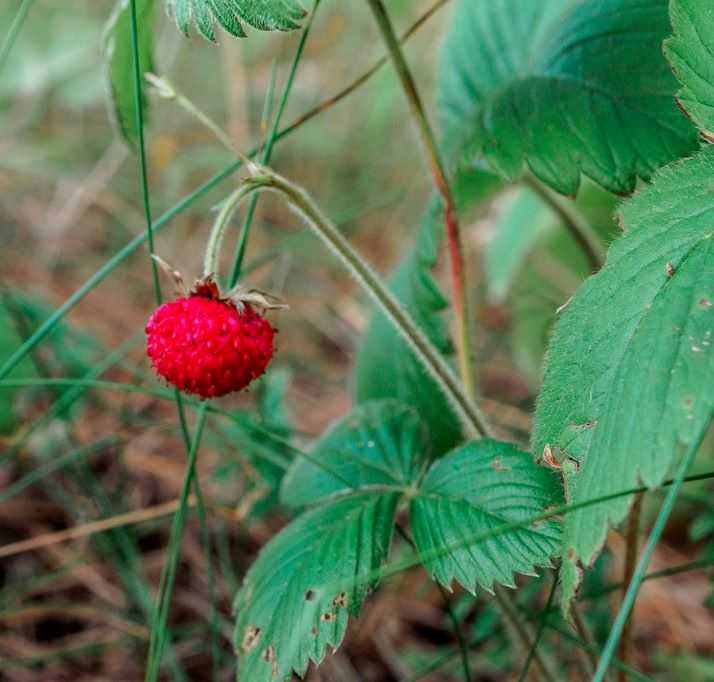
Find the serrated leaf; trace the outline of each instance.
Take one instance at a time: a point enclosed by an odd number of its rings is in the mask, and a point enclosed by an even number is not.
[[[332,425],[315,444],[310,453],[310,459],[302,458],[296,459],[283,480],[281,498],[287,505],[298,506],[316,503],[327,497],[359,490],[392,488],[405,489],[415,484],[424,470],[429,456],[428,438],[416,412],[411,408],[391,400],[366,402]]]
[[[289,680],[293,671],[302,676],[311,660],[318,664],[324,658],[328,645],[336,649],[344,637],[349,615],[357,615],[367,594],[377,583],[375,576],[388,554],[398,498],[396,494],[379,495],[363,494],[344,497],[304,513],[269,542],[249,571],[234,604],[238,617],[234,643],[239,656],[238,679],[253,682]]]
[[[134,56],[132,46],[131,12],[128,0],[119,0],[105,30],[104,39],[104,47],[107,70],[108,90],[110,102],[110,110],[119,132],[127,142],[133,144],[138,138],[136,119],[134,67]],[[154,0],[136,0],[139,60],[141,75],[154,70],[153,53],[153,28],[152,24],[154,4]],[[142,105],[145,115],[148,107],[145,84],[142,79]]]
[[[542,513],[550,505],[558,504],[562,497],[559,483],[553,472],[534,463],[530,455],[511,444],[490,440],[480,440],[458,448],[433,464],[419,488],[419,494],[411,501],[411,522],[415,541],[426,568],[436,581],[448,587],[454,579],[473,593],[477,587],[491,591],[494,582],[513,586],[513,573],[532,574],[535,567],[549,565],[550,559],[558,550],[561,535],[559,525],[551,520],[506,532],[476,543],[473,538],[480,533]]]
[[[540,455],[548,445],[554,455],[574,468],[567,477],[567,501],[575,503],[626,489],[641,482],[651,488],[661,483],[681,449],[694,441],[710,421],[714,407],[714,354],[711,349],[714,317],[714,149],[707,149],[693,158],[665,168],[656,177],[652,186],[622,205],[621,218],[627,232],[610,247],[607,263],[601,272],[584,283],[557,323],[550,347],[543,388],[537,404],[533,450]],[[578,578],[573,562],[591,563],[604,542],[608,526],[625,518],[631,499],[620,498],[566,515],[564,545],[567,596],[572,595]]]
[[[714,142],[714,5],[708,0],[670,0],[670,14],[674,36],[665,41],[665,53],[678,79],[683,85],[677,96],[678,100],[707,138]]]
[[[633,191],[637,177],[648,178],[659,167],[696,148],[696,131],[673,101],[677,85],[660,48],[670,29],[666,0],[490,0],[486,2],[459,0],[445,42],[441,75],[441,104],[450,157],[484,155],[493,168],[511,180],[520,174],[524,161],[541,180],[562,193],[576,194],[581,172],[608,189],[621,194]]]
[[[300,22],[305,17],[305,12],[297,0],[166,0],[168,12],[173,15],[179,30],[187,36],[192,20],[202,36],[211,41],[215,41],[214,23],[218,23],[229,33],[237,37],[246,37],[241,21],[257,29],[268,31],[289,31],[299,28]]]
[[[442,454],[460,442],[462,434],[460,421],[442,391],[389,320],[377,311],[372,319],[361,341],[355,365],[355,393],[358,402],[389,398],[395,399],[414,408],[424,423],[429,425],[429,436],[434,456]],[[415,244],[398,266],[391,279],[391,289],[434,345],[445,355],[451,355],[453,349],[442,314],[449,304],[432,274],[432,270],[437,261],[443,233],[443,210],[439,199],[433,196],[418,232]],[[487,197],[500,186],[498,179],[491,174],[477,169],[464,169],[454,183],[454,193],[460,210]]]

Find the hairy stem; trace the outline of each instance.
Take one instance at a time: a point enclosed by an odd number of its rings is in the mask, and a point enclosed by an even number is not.
[[[430,125],[414,79],[405,58],[398,38],[382,0],[367,0],[370,6],[408,101],[412,117],[415,123],[432,176],[434,184],[443,201],[446,232],[451,270],[452,296],[457,328],[457,344],[460,372],[467,396],[473,400],[475,391],[469,315],[468,294],[466,282],[463,250],[455,203],[433,131]]]
[[[522,181],[541,197],[545,202],[557,215],[562,221],[564,225],[581,248],[586,256],[593,271],[597,271],[604,265],[606,257],[606,251],[599,237],[586,219],[572,202],[568,202],[547,187],[530,173],[526,173]]]
[[[224,202],[211,230],[204,258],[204,276],[214,275],[218,275],[221,247],[224,237],[231,220],[243,199],[252,192],[251,188],[245,185],[241,185]]]
[[[644,496],[640,494],[635,497],[628,521],[626,539],[626,552],[623,576],[623,585],[629,585],[632,581],[638,554],[638,541]],[[628,663],[632,635],[634,624],[634,606],[625,622],[621,639],[618,650],[619,659],[624,663]],[[618,682],[627,682],[627,675],[621,669],[618,674]],[[623,602],[625,595],[623,591]]]
[[[444,359],[381,279],[354,249],[331,221],[325,217],[306,191],[266,167],[259,167],[246,182],[251,189],[277,192],[285,197],[289,205],[327,245],[353,275],[413,349],[425,368],[435,379],[461,419],[467,431],[473,436],[487,434],[488,428],[487,423],[479,408],[465,395],[459,382]]]

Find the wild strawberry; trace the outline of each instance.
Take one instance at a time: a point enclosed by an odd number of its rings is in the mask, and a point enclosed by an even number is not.
[[[274,330],[266,318],[254,309],[250,303],[220,298],[216,284],[209,279],[199,282],[190,294],[163,304],[152,314],[145,328],[147,336],[147,352],[157,373],[182,391],[196,394],[204,398],[216,397],[241,390],[264,373],[274,354]]]

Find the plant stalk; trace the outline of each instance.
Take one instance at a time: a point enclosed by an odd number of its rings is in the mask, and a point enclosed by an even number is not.
[[[586,673],[585,681],[591,678],[597,666],[597,649],[590,629],[577,604],[573,603],[571,609],[571,614],[575,628],[580,638],[586,646],[580,650],[583,659],[583,663]]]
[[[638,551],[638,540],[641,521],[644,494],[639,494],[635,498],[627,524],[625,564],[623,574],[623,586],[627,586],[631,583],[637,561]],[[628,664],[634,623],[634,603],[633,608],[625,622],[618,650],[618,657],[623,663]],[[621,669],[618,674],[618,682],[627,682],[627,674]],[[625,596],[624,587],[623,588],[623,602]]]
[[[430,125],[414,79],[407,63],[398,38],[382,0],[367,0],[375,18],[384,42],[396,71],[409,104],[412,118],[416,126],[435,187],[442,199],[444,210],[444,216],[450,263],[452,286],[452,300],[455,314],[457,331],[457,345],[460,373],[467,395],[472,401],[475,397],[474,374],[469,314],[468,291],[466,283],[463,248],[455,203],[433,131]]]
[[[252,176],[245,181],[252,190],[264,190],[276,192],[285,197],[289,206],[327,245],[349,270],[413,349],[425,368],[435,379],[461,419],[468,433],[473,437],[487,434],[489,430],[486,420],[478,407],[465,394],[459,381],[444,359],[381,279],[354,249],[329,219],[324,216],[307,192],[270,169],[253,165]]]
[[[528,652],[532,652],[532,660],[535,664],[535,669],[531,670],[530,675],[535,680],[545,680],[549,682],[556,682],[558,678],[550,669],[542,655],[538,650],[525,622],[521,621],[514,604],[510,597],[504,594],[504,589],[500,586],[494,584],[494,596],[506,623],[507,629],[512,632],[512,637],[523,650],[523,657],[527,660]]]
[[[211,230],[204,258],[204,277],[211,275],[217,276],[219,267],[221,248],[226,231],[236,211],[239,207],[241,202],[247,195],[252,193],[251,189],[245,185],[241,185],[224,202]]]
[[[127,243],[96,271],[60,305],[0,367],[0,380],[4,379],[86,295],[102,282],[146,241],[148,235],[143,231]],[[174,218],[214,188],[236,172],[243,164],[242,158],[229,163],[219,172],[184,197],[155,220],[152,225],[154,232],[161,230]],[[277,133],[276,142],[290,135],[305,123],[333,106],[364,84],[385,63],[383,59],[376,61],[375,65],[336,95],[325,100],[306,112]],[[440,0],[421,16],[404,35],[402,39],[406,40],[445,4],[445,0]],[[261,144],[249,152],[248,156],[255,156],[262,148]]]
[[[263,165],[269,164],[272,157],[274,145],[278,138],[279,130],[298,67],[301,60],[308,37],[321,0],[314,0],[312,11],[309,19],[301,35],[290,69],[287,80],[281,95],[271,129],[261,153],[261,161]],[[249,206],[236,247],[231,273],[228,281],[230,289],[237,284],[245,255],[248,239],[257,207],[258,195],[254,195]],[[267,104],[270,99],[265,99]]]
[[[708,429],[703,428],[695,442],[691,444],[680,462],[673,483],[666,496],[649,537],[637,564],[623,601],[614,623],[611,629],[592,682],[603,682],[605,675],[618,643],[630,612],[634,604],[641,584],[645,576],[648,565],[655,548],[660,538],[671,513],[687,472],[693,462]]]
[[[554,598],[558,583],[559,571],[556,571],[553,577],[552,585],[547,598],[546,603],[542,611],[535,639],[532,646],[529,651],[524,665],[520,674],[518,682],[525,682],[528,677],[530,666],[536,655],[538,647],[542,638],[548,623],[549,614]]]
[[[460,621],[452,605],[448,591],[440,582],[435,581],[441,595],[444,607],[452,624],[454,636],[457,641],[461,659],[464,682],[470,682],[472,678],[469,659],[468,644],[463,634]],[[398,522],[395,526],[397,531],[412,549],[416,551],[416,543],[401,525]]]
[[[593,229],[587,220],[572,202],[568,202],[547,187],[530,173],[526,173],[523,178],[524,184],[537,193],[562,221],[564,225],[581,248],[587,258],[592,269],[595,272],[601,269],[606,259],[606,251],[599,236]]]

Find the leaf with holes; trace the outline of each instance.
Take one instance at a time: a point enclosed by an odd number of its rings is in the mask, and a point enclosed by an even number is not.
[[[344,637],[349,615],[357,615],[367,594],[378,582],[378,570],[388,555],[398,497],[394,494],[361,494],[341,498],[305,513],[270,541],[249,571],[235,601],[238,618],[234,642],[239,656],[239,679],[254,682],[289,680],[293,671],[302,676],[311,660],[318,664],[324,658],[328,645],[336,649]]]
[[[237,37],[246,37],[241,21],[257,29],[268,31],[288,31],[297,29],[306,12],[296,0],[167,0],[167,6],[181,32],[188,36],[190,23],[194,22],[198,30],[206,39],[216,42],[214,26],[216,22],[229,33]]]
[[[283,480],[281,497],[288,505],[297,506],[312,504],[332,495],[343,494],[358,490],[403,490],[415,484],[423,473],[429,454],[428,440],[423,426],[414,410],[395,401],[385,400],[365,403],[331,426],[313,446],[309,459],[303,457],[296,459]]]
[[[547,468],[535,464],[530,455],[510,444],[487,439],[470,443],[453,451],[432,465],[411,503],[411,520],[414,536],[421,559],[435,580],[448,587],[454,579],[473,593],[477,587],[491,592],[494,582],[513,586],[513,573],[532,574],[535,567],[550,565],[550,559],[558,550],[561,536],[559,523],[552,521],[543,521],[480,540],[479,536],[503,525],[518,522],[544,512],[548,506],[560,504],[562,495],[557,477]]]
[[[119,0],[105,30],[104,45],[107,73],[110,112],[122,137],[131,144],[135,143],[138,137],[135,101],[134,55],[132,44],[131,10],[129,0]],[[136,0],[139,62],[142,81],[142,104],[145,115],[147,110],[146,88],[143,79],[145,73],[153,71],[153,22],[154,0]]]
[[[376,312],[361,341],[355,367],[356,399],[360,402],[386,398],[396,399],[413,407],[424,423],[429,425],[429,436],[433,454],[438,457],[461,441],[462,433],[460,421],[438,385],[418,359],[411,348],[384,315]],[[416,238],[416,243],[398,266],[391,279],[392,290],[433,344],[445,355],[451,355],[453,348],[442,315],[448,303],[432,273],[438,257],[443,234],[443,211],[440,199],[432,197]],[[463,169],[454,181],[453,192],[460,212],[491,195],[500,187],[500,181],[492,174],[476,169]]]
[[[714,4],[709,0],[671,0],[670,11],[674,36],[665,41],[665,53],[683,87],[678,93],[678,100],[707,138],[714,142]]]
[[[440,98],[450,158],[484,155],[492,167],[510,179],[519,176],[524,160],[537,176],[560,193],[576,194],[581,172],[615,193],[633,191],[637,177],[649,178],[654,170],[696,148],[696,131],[675,104],[676,82],[662,54],[661,43],[670,31],[666,0],[492,0],[488,2],[458,1],[443,51]]]
[[[621,219],[627,232],[612,244],[605,268],[583,284],[557,324],[550,346],[542,393],[538,398],[533,446],[537,454],[547,451],[568,465],[567,501],[575,503],[621,491],[641,482],[650,488],[660,485],[682,449],[695,441],[711,420],[714,403],[714,199],[714,148],[707,149],[695,157],[669,166],[658,173],[652,185],[621,206]],[[564,549],[565,602],[573,595],[578,579],[576,560],[590,565],[604,542],[608,526],[622,521],[632,500],[624,497],[569,513],[565,520]]]

